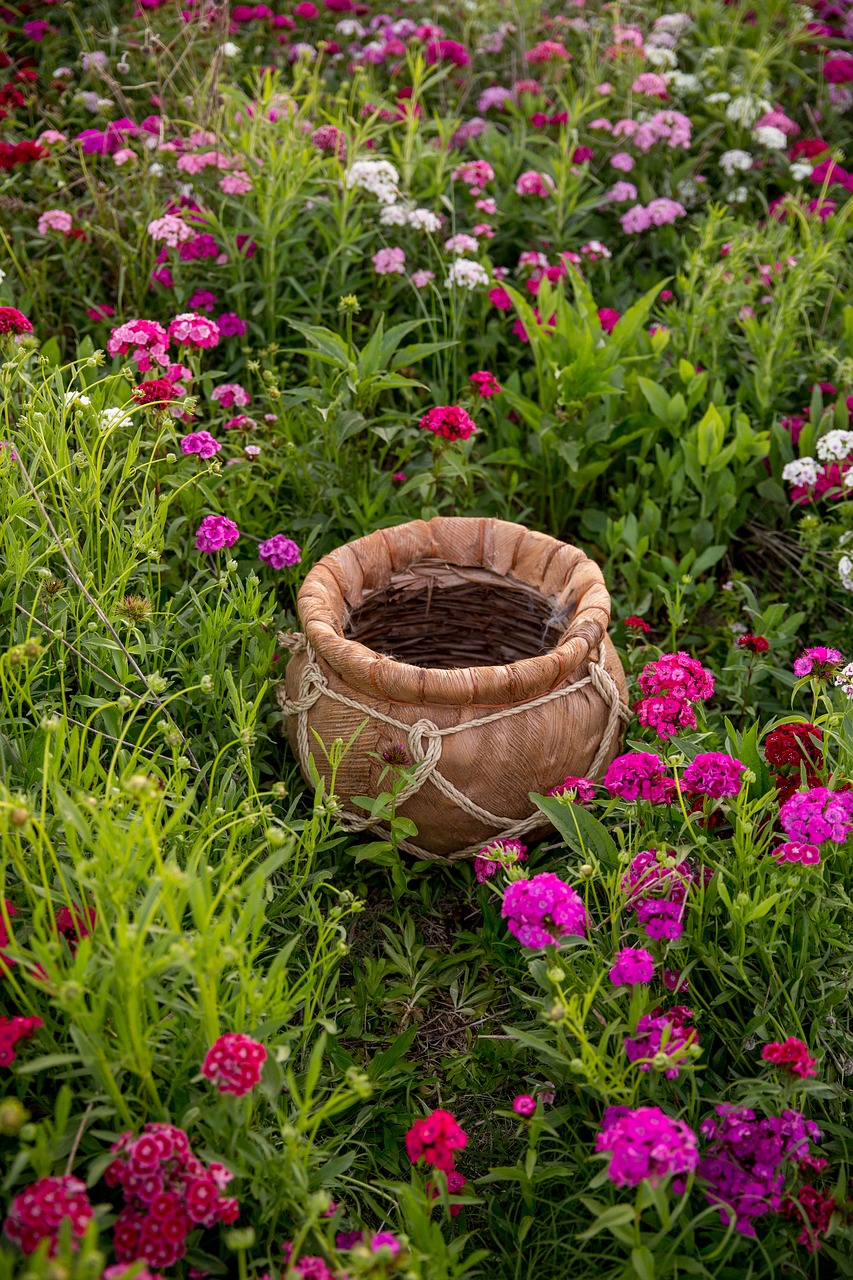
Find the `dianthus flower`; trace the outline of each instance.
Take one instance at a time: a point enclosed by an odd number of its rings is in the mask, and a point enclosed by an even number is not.
[[[782,827],[791,840],[801,843],[820,845],[829,840],[839,844],[844,842],[853,828],[853,791],[831,791],[825,787],[819,786],[806,792],[793,794],[781,805],[779,817]]]
[[[564,61],[570,59],[571,55],[562,42],[547,39],[539,42],[532,48],[526,51],[524,55],[524,60],[533,65],[542,64],[555,61]]]
[[[632,752],[615,758],[608,767],[602,783],[610,794],[631,801],[639,799],[648,800],[653,803],[670,803],[676,791],[674,780],[668,776],[666,766],[661,758],[654,753]]]
[[[44,236],[50,229],[66,233],[71,230],[73,223],[72,215],[67,211],[56,209],[45,211],[39,218],[37,226],[38,234]]]
[[[646,1106],[633,1109],[623,1106],[612,1106],[606,1109],[596,1144],[596,1152],[610,1152],[607,1174],[617,1187],[636,1186],[646,1178],[656,1185],[661,1178],[674,1174],[688,1174],[696,1168],[699,1158],[697,1136],[683,1121],[673,1119],[655,1106]]]
[[[457,1171],[452,1169],[446,1173],[447,1190],[449,1195],[456,1195],[462,1192],[466,1184],[464,1176]],[[439,1197],[439,1190],[434,1181],[430,1180],[426,1185],[426,1191],[432,1201]],[[462,1206],[457,1204],[450,1207],[449,1212],[451,1217],[457,1217],[461,1211]]]
[[[227,1033],[220,1036],[206,1053],[201,1069],[202,1075],[216,1084],[220,1093],[230,1093],[238,1097],[244,1096],[260,1081],[262,1067],[268,1054],[264,1045],[241,1033]]]
[[[195,535],[196,550],[207,553],[212,553],[234,545],[240,536],[238,526],[231,520],[223,516],[209,515],[204,518]]]
[[[447,1173],[453,1169],[456,1153],[467,1145],[468,1138],[451,1113],[441,1109],[433,1111],[428,1117],[417,1119],[407,1133],[405,1139],[406,1151],[412,1164],[417,1164],[420,1159]]]
[[[72,952],[76,952],[79,942],[88,937],[92,936],[96,921],[96,910],[91,907],[82,908],[74,904],[72,908],[64,907],[57,910],[55,916],[55,925],[57,933],[65,938]]]
[[[652,954],[646,949],[630,947],[626,947],[617,952],[614,958],[614,963],[609,972],[610,981],[616,986],[625,985],[632,986],[650,982],[654,974],[655,963]]]
[[[562,782],[551,788],[547,794],[550,796],[571,797],[572,803],[579,804],[588,803],[594,799],[595,793],[594,785],[587,778],[572,776],[567,776]]]
[[[190,312],[177,315],[170,323],[168,333],[177,343],[204,349],[216,346],[220,337],[220,330],[216,322],[200,313]]]
[[[764,744],[765,758],[768,763],[778,770],[792,768],[799,772],[801,763],[820,764],[822,757],[821,743],[823,739],[822,730],[813,724],[802,722],[783,725],[768,734]]]
[[[141,319],[132,319],[112,329],[107,345],[108,354],[113,357],[130,353],[143,373],[151,368],[152,359],[162,366],[166,366],[168,362],[167,350],[169,343],[169,336],[166,331],[158,322]]]
[[[31,1038],[39,1028],[44,1025],[42,1020],[37,1017],[14,1016],[10,1019],[5,1016],[0,1016],[0,1067],[9,1068],[16,1059],[15,1047],[20,1040]]]
[[[687,1050],[698,1041],[695,1029],[690,1025],[693,1016],[691,1010],[683,1006],[674,1006],[671,1010],[644,1015],[638,1020],[636,1037],[626,1037],[624,1044],[626,1055],[631,1063],[639,1063],[641,1071],[648,1072],[653,1068],[663,1071],[667,1079],[676,1079],[687,1055]]]
[[[729,1226],[733,1209],[736,1230],[744,1236],[755,1237],[754,1219],[779,1210],[782,1202],[786,1161],[798,1163],[809,1157],[810,1141],[820,1141],[820,1130],[796,1111],[784,1111],[780,1117],[768,1117],[758,1120],[753,1110],[722,1103],[715,1108],[718,1119],[708,1118],[700,1124],[700,1132],[711,1144],[698,1166],[698,1176],[706,1185],[706,1200],[717,1206],[723,1226]]]
[[[515,188],[518,195],[533,195],[545,199],[549,197],[555,189],[554,181],[548,174],[544,174],[534,170],[527,170],[517,179]]]
[[[472,436],[477,430],[476,424],[465,410],[457,406],[436,406],[423,415],[419,424],[420,430],[427,430],[450,441],[465,440]]]
[[[640,633],[647,634],[651,632],[651,626],[642,617],[635,615],[630,615],[624,619],[624,625],[628,630]]]
[[[816,845],[796,842],[785,842],[772,851],[772,856],[780,862],[798,862],[804,865],[818,865],[821,860],[820,852]]]
[[[505,889],[501,911],[510,931],[524,947],[539,948],[559,941],[563,935],[585,936],[587,913],[580,896],[555,874],[545,872],[528,879],[512,881]]]
[[[380,275],[391,274],[405,274],[405,251],[398,247],[387,247],[379,250],[372,257],[375,272]]]
[[[809,676],[819,679],[827,679],[833,675],[836,667],[844,661],[843,656],[837,649],[820,646],[816,646],[805,650],[794,662],[793,667],[794,674],[798,679]]]
[[[644,72],[632,83],[631,88],[632,92],[648,96],[667,98],[667,83],[663,76],[653,72]]]
[[[333,154],[342,163],[346,163],[347,155],[347,144],[345,134],[334,125],[328,124],[319,127],[312,132],[310,139],[313,146],[319,151]]]
[[[193,310],[205,312],[209,314],[212,313],[217,304],[217,295],[212,291],[208,289],[198,289],[193,292],[188,300],[188,304]]]
[[[744,648],[755,654],[763,653],[768,651],[770,647],[769,641],[764,637],[748,633],[738,636],[736,643],[739,648]]]
[[[763,1047],[761,1056],[764,1061],[770,1062],[797,1077],[806,1078],[817,1075],[816,1065],[817,1059],[809,1054],[807,1044],[794,1037],[790,1037],[784,1042],[771,1042]]]
[[[650,849],[635,856],[622,880],[622,889],[626,896],[628,906],[636,912],[638,923],[652,939],[677,939],[683,931],[683,917],[685,913],[687,894],[696,877],[687,859],[676,862],[657,850]]]
[[[14,1198],[4,1225],[5,1234],[27,1255],[31,1255],[42,1241],[49,1241],[49,1256],[53,1256],[56,1250],[61,1223],[66,1219],[70,1220],[72,1236],[78,1238],[83,1236],[93,1216],[93,1210],[88,1198],[85,1184],[76,1177],[44,1177],[26,1188]]]
[[[468,52],[464,46],[458,42],[447,39],[433,39],[427,43],[424,50],[427,63],[432,66],[438,62],[448,62],[460,68],[469,65],[471,60]]]
[[[114,1225],[113,1244],[118,1261],[124,1263],[139,1260],[156,1267],[170,1267],[186,1254],[186,1237],[196,1227],[211,1227],[218,1223],[233,1224],[238,1217],[239,1207],[236,1199],[222,1195],[232,1177],[230,1171],[216,1161],[206,1165],[193,1154],[185,1132],[170,1123],[149,1122],[138,1137],[127,1131],[110,1147],[115,1157],[103,1175],[109,1187],[121,1186],[126,1202]]]
[[[487,184],[495,180],[495,172],[489,163],[483,160],[475,160],[466,162],[454,169],[451,175],[453,181],[461,181],[468,187],[472,195],[479,195]]]
[[[144,405],[154,405],[174,401],[176,397],[176,391],[174,383],[167,378],[157,378],[140,383],[132,391],[132,398],[138,403]]]
[[[497,839],[482,847],[474,860],[474,866],[476,878],[479,883],[484,883],[495,874],[500,866],[511,866],[527,859],[527,847],[517,840],[513,839],[502,838]]]
[[[224,409],[234,406],[240,408],[246,407],[250,402],[250,394],[238,383],[222,383],[211,392],[210,400],[217,403]]]
[[[227,312],[222,314],[217,318],[217,323],[221,337],[244,336],[248,328],[247,323],[243,320],[234,312]]]
[[[495,395],[500,394],[502,389],[494,374],[488,371],[478,371],[469,376],[469,381],[482,398],[488,398]]]
[[[281,570],[301,562],[301,552],[299,546],[291,539],[282,534],[277,534],[259,544],[258,553],[261,560],[275,570]]]
[[[194,237],[195,232],[182,217],[172,214],[167,214],[149,223],[147,228],[149,236],[155,241],[162,241],[170,247],[177,248],[179,244]]]
[[[0,335],[8,333],[19,335],[33,332],[33,326],[27,317],[16,308],[7,306],[0,306]]]
[[[512,1107],[516,1114],[525,1117],[532,1115],[535,1111],[537,1105],[534,1096],[527,1094],[517,1095],[513,1100]]]
[[[207,430],[189,433],[180,439],[181,451],[186,455],[197,454],[201,458],[206,460],[212,458],[221,450],[222,446]]]
[[[734,797],[740,792],[742,783],[741,775],[747,770],[743,763],[732,758],[724,753],[710,752],[697,755],[684,771],[682,780],[683,788],[691,794],[708,796],[713,798]]]
[[[664,655],[655,661],[646,664],[637,681],[646,696],[661,694],[674,694],[686,701],[694,702],[710,698],[714,691],[714,676],[699,662],[684,651]]]
[[[836,1204],[832,1196],[825,1197],[815,1188],[808,1183],[799,1188],[796,1194],[796,1201],[788,1198],[782,1203],[782,1210],[786,1217],[802,1224],[802,1229],[796,1240],[805,1246],[808,1252],[813,1253],[822,1247],[820,1236],[828,1230]]]

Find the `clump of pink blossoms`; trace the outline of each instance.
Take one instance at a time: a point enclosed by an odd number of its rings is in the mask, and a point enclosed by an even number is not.
[[[832,791],[825,787],[820,786],[803,793],[798,792],[790,796],[780,808],[780,823],[791,840],[801,844],[818,846],[828,841],[840,844],[845,841],[853,828],[853,791]]]
[[[216,387],[211,393],[210,399],[220,405],[223,409],[232,407],[243,408],[249,404],[251,397],[242,385],[238,383],[223,383]]]
[[[621,882],[628,904],[636,913],[638,922],[650,938],[675,940],[681,935],[688,891],[695,879],[695,873],[685,858],[678,862],[651,848],[636,855]]]
[[[638,1063],[642,1072],[649,1072],[653,1067],[663,1071],[668,1079],[676,1079],[691,1046],[698,1045],[696,1030],[690,1025],[693,1016],[691,1010],[685,1006],[676,1006],[663,1013],[657,1010],[638,1019],[635,1037],[626,1037],[624,1044],[626,1055],[631,1063]]]
[[[672,1119],[654,1105],[632,1109],[625,1106],[612,1106],[607,1109],[596,1142],[596,1152],[609,1152],[608,1176],[618,1186],[636,1186],[646,1178],[655,1186],[660,1179],[675,1174],[691,1173],[696,1167],[699,1159],[697,1136],[684,1122]]]
[[[425,413],[420,420],[420,429],[429,431],[438,436],[451,441],[464,440],[476,433],[477,429],[475,422],[465,410],[458,406],[436,406]]]
[[[65,1218],[71,1222],[72,1237],[83,1237],[93,1216],[93,1210],[88,1198],[85,1184],[74,1176],[44,1177],[26,1188],[13,1199],[4,1226],[5,1235],[27,1255],[31,1255],[42,1241],[49,1241],[49,1256],[53,1256],[57,1247],[60,1228]]]
[[[603,783],[609,793],[629,801],[641,799],[656,803],[671,803],[676,791],[674,779],[668,776],[666,766],[662,759],[654,753],[633,752],[615,758],[608,767]]]
[[[145,372],[151,369],[152,358],[164,368],[169,364],[167,350],[169,343],[169,336],[166,331],[158,322],[141,319],[132,319],[113,329],[107,344],[108,353],[111,357],[131,353],[140,371]]]
[[[527,170],[520,175],[516,182],[516,192],[520,195],[531,195],[546,199],[556,190],[554,182],[550,175],[533,170]]]
[[[482,847],[474,860],[474,866],[476,878],[479,883],[484,883],[495,874],[500,866],[511,866],[527,859],[527,847],[517,840],[504,838],[495,840]]]
[[[209,432],[203,430],[190,433],[181,438],[180,443],[182,452],[186,455],[196,455],[205,460],[212,458],[221,450],[222,446]]]
[[[38,234],[44,236],[50,229],[64,233],[70,232],[73,224],[72,214],[63,210],[56,209],[47,211],[39,217],[37,226]]]
[[[205,315],[195,312],[188,312],[177,315],[170,323],[168,333],[177,343],[202,349],[215,347],[219,343],[220,331],[216,322]]]
[[[301,562],[301,552],[299,546],[291,539],[282,534],[277,534],[259,544],[258,553],[261,560],[275,570],[281,570]]]
[[[555,874],[546,872],[527,879],[510,882],[505,891],[501,911],[509,930],[525,948],[538,948],[557,942],[564,935],[584,936],[586,931],[587,913],[580,896]]]
[[[625,985],[630,986],[649,983],[654,975],[655,963],[652,954],[647,950],[642,948],[626,947],[617,952],[614,958],[614,963],[609,972],[609,978],[615,986]]]
[[[393,274],[405,274],[405,251],[398,247],[387,247],[379,250],[371,257],[376,273],[380,275]]]
[[[684,651],[663,655],[643,668],[638,681],[644,697],[634,706],[641,724],[655,729],[660,738],[672,737],[680,728],[696,728],[696,722],[693,704],[711,697],[714,690],[714,676],[700,663]]]
[[[207,1052],[201,1067],[201,1074],[216,1084],[220,1093],[229,1093],[241,1098],[260,1082],[262,1067],[268,1055],[264,1045],[241,1033],[227,1033],[220,1036]]]
[[[734,797],[740,792],[742,784],[742,775],[746,770],[746,766],[741,762],[723,753],[716,752],[698,754],[684,770],[682,781],[683,789],[694,795],[702,795],[714,798]]]
[[[238,526],[231,520],[224,516],[209,515],[203,519],[195,536],[195,545],[197,550],[209,554],[234,545],[240,536]]]
[[[563,781],[548,791],[548,796],[570,797],[573,804],[582,804],[591,802],[595,796],[595,789],[593,784],[586,778],[574,776],[567,776]]]
[[[805,650],[794,662],[793,667],[794,674],[798,679],[810,676],[825,679],[834,675],[836,667],[843,663],[844,659],[840,651],[822,646],[816,646]]]

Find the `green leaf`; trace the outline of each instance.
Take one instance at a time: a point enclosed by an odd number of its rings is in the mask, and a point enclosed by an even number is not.
[[[569,846],[584,857],[592,853],[602,865],[612,870],[619,867],[619,856],[617,848],[612,838],[601,823],[581,805],[564,805],[555,798],[531,792],[529,797],[554,825]]]
[[[624,1227],[635,1220],[635,1210],[632,1204],[618,1204],[609,1207],[599,1214],[594,1223],[584,1232],[580,1234],[579,1239],[584,1240],[590,1239],[604,1230],[611,1230],[615,1227]]]
[[[315,326],[292,320],[285,317],[286,323],[293,327],[311,342],[333,363],[344,369],[348,369],[351,363],[350,352],[348,346],[340,336],[325,327]]]
[[[656,418],[663,422],[668,422],[670,400],[665,390],[658,384],[640,375],[637,379],[638,386]]]
[[[656,1280],[656,1270],[654,1257],[647,1246],[643,1245],[631,1249],[631,1263],[640,1280]]]
[[[388,1048],[376,1055],[368,1065],[366,1073],[370,1080],[381,1081],[408,1051],[416,1037],[418,1029],[417,1023],[413,1023],[409,1028],[396,1038]]]

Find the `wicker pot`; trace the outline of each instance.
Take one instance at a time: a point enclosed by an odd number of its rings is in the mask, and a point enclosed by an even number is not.
[[[546,792],[568,775],[599,777],[618,750],[627,694],[622,668],[606,633],[611,604],[600,569],[580,549],[500,519],[438,518],[378,531],[327,554],[308,574],[297,599],[303,632],[281,637],[292,653],[278,696],[289,738],[306,778],[309,751],[326,779],[329,771],[314,734],[328,747],[336,738],[347,740],[367,721],[337,772],[336,792],[344,807],[343,819],[353,830],[369,826],[363,810],[351,805],[351,796],[377,795],[383,753],[401,744],[415,768],[398,808],[417,825],[419,836],[409,847],[421,856],[443,859],[468,856],[496,836],[537,836],[549,826],[528,798],[531,790]]]

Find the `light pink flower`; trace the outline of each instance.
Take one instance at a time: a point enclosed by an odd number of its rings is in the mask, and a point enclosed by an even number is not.
[[[405,253],[403,249],[398,247],[388,247],[380,250],[371,257],[376,273],[380,275],[405,273]]]
[[[617,152],[612,157],[610,161],[611,167],[623,172],[629,172],[635,167],[635,162],[632,156],[625,152]]]
[[[38,233],[44,237],[49,229],[65,233],[71,230],[73,223],[72,215],[65,210],[53,209],[47,211],[40,216],[38,222]]]

